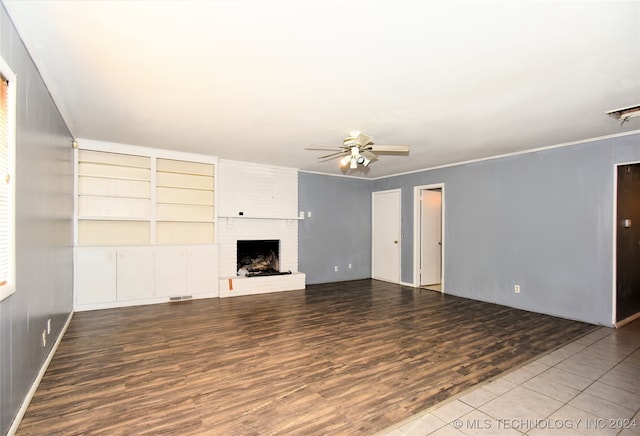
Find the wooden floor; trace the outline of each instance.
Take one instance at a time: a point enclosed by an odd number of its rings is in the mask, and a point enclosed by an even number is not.
[[[373,280],[307,286],[307,290],[224,299],[214,299],[76,313],[18,429],[17,435],[138,434],[220,435],[285,434],[371,434],[485,380],[593,330],[591,325]]]

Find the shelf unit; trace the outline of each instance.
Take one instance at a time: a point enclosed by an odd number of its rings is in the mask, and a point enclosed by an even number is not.
[[[76,193],[75,210],[76,222],[74,256],[75,260],[74,293],[74,310],[90,310],[131,305],[165,302],[175,298],[209,298],[218,296],[218,250],[215,225],[216,181],[217,158],[209,156],[86,140],[80,140],[81,147],[75,153]]]
[[[109,150],[79,149],[77,156],[77,245],[82,246],[110,246],[160,244],[212,244],[216,242],[215,231],[215,164],[211,162],[139,154],[116,152]]]
[[[214,243],[214,168],[213,164],[157,158],[156,166],[156,242],[160,244],[179,244]]]
[[[255,216],[237,215],[232,216],[218,216],[218,218],[227,219],[234,219],[247,220],[251,219],[268,220],[277,220],[292,221],[305,220],[301,217],[279,216]]]
[[[150,243],[151,206],[151,157],[89,150],[78,150],[77,208],[78,212],[77,240],[79,245],[115,245],[146,244]]]

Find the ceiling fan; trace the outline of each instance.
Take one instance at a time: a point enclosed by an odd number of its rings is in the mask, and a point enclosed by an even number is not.
[[[410,145],[377,145],[373,143],[373,137],[359,132],[350,132],[350,136],[346,137],[341,146],[324,146],[312,145],[306,148],[308,150],[326,150],[335,151],[338,147],[339,151],[317,158],[323,160],[334,158],[339,156],[343,156],[339,163],[343,167],[349,166],[349,169],[356,169],[359,164],[368,167],[370,163],[378,159],[377,154],[408,154]]]

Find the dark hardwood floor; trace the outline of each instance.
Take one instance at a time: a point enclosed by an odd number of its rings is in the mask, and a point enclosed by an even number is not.
[[[289,434],[372,434],[477,384],[592,331],[592,325],[373,280],[307,286],[307,290],[223,299],[212,299],[76,313],[18,429],[17,435],[142,434],[216,435]]]

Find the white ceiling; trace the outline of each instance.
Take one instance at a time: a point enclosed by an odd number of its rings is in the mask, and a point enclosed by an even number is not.
[[[216,155],[222,158],[264,163],[342,175],[336,160],[320,164],[316,158],[324,153],[304,150],[310,143],[339,145],[352,129],[375,136],[375,143],[412,145],[410,156],[382,156],[367,171],[350,171],[350,175],[376,177],[640,129],[640,117],[621,124],[604,113],[608,110],[640,104],[640,1],[615,2],[569,1],[544,2],[312,1],[241,0],[233,1],[40,1],[2,0],[75,137]]]

